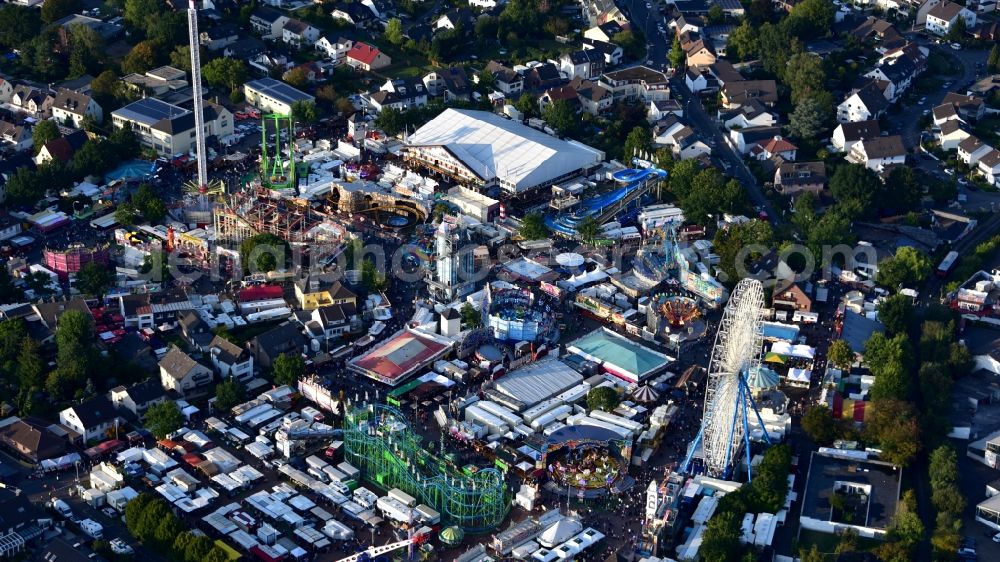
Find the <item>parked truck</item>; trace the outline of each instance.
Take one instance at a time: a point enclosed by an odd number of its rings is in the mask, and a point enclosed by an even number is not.
[[[378,498],[376,504],[378,509],[384,517],[403,523],[410,523],[413,516],[412,508],[393,497],[386,496]]]

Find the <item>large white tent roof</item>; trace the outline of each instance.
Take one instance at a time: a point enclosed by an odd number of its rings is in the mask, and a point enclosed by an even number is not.
[[[449,108],[422,127],[406,140],[411,147],[440,146],[445,148],[483,180],[497,179],[509,185],[505,188],[520,192],[580,169],[595,165],[603,160],[603,152],[577,142],[565,141],[522,124],[485,111],[453,109]]]

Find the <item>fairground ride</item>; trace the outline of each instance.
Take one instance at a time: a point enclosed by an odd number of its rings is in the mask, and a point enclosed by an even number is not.
[[[197,178],[185,183],[184,192],[192,197],[197,204],[197,208],[189,209],[189,214],[200,211],[202,215],[209,210],[208,198],[214,196],[218,199],[225,194],[225,187],[221,180],[208,180],[206,149],[202,84],[201,80],[200,45],[198,26],[198,12],[196,0],[190,0],[187,12],[192,76],[193,110],[196,130],[195,145],[197,164]],[[195,222],[205,222],[205,216],[201,216]]]
[[[399,410],[387,405],[368,405],[346,412],[344,422],[345,459],[363,471],[364,478],[376,485],[385,489],[398,488],[412,495],[441,514],[444,525],[454,525],[470,533],[492,532],[506,519],[510,506],[510,495],[503,473],[495,468],[460,468],[428,452]]]
[[[262,140],[261,144],[262,150],[260,161],[260,170],[261,184],[270,189],[283,192],[288,191],[295,192],[297,185],[297,173],[294,157],[294,145],[295,135],[294,120],[292,116],[283,114],[273,113],[263,115],[261,130]]]
[[[745,455],[749,474],[750,459],[749,422],[751,414],[756,416],[761,428],[765,426],[747,384],[747,375],[760,367],[763,344],[762,319],[764,307],[764,294],[761,282],[753,279],[743,279],[737,284],[723,313],[710,359],[701,427],[684,462],[683,471],[687,472],[700,445],[706,474],[715,477],[730,478],[742,448]],[[763,438],[770,444],[766,431]]]

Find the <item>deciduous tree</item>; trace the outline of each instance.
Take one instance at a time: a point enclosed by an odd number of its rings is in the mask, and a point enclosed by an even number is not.
[[[144,425],[156,438],[163,439],[169,434],[183,426],[184,422],[184,418],[175,402],[169,400],[164,402],[153,405],[147,411],[144,417]]]
[[[275,384],[282,385],[296,386],[297,382],[305,373],[305,366],[304,361],[300,354],[292,352],[283,354],[276,358],[273,365],[273,376]]]

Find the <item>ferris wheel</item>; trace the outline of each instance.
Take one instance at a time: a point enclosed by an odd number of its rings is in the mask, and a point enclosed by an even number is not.
[[[763,344],[762,319],[764,304],[763,286],[757,279],[743,279],[737,284],[723,313],[710,358],[701,428],[688,453],[684,466],[686,472],[700,444],[706,472],[713,477],[729,478],[740,452],[744,448],[749,468],[749,415],[753,411],[761,428],[765,427],[747,384],[747,374],[760,367]],[[765,429],[763,438],[770,442]]]

